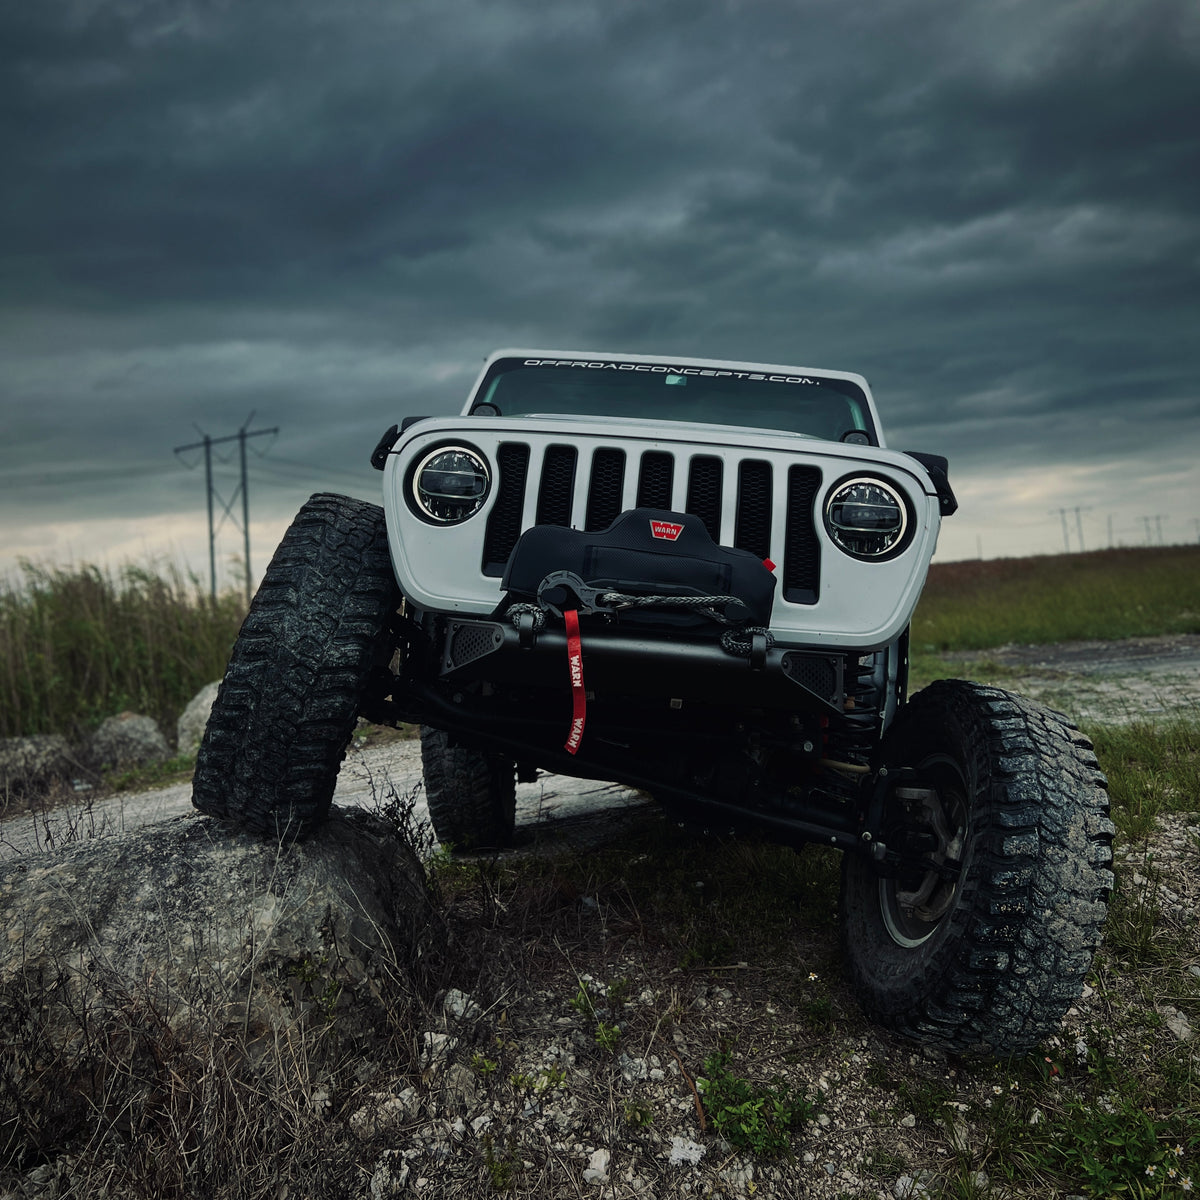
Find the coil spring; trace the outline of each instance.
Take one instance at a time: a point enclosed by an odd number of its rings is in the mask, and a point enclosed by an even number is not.
[[[830,718],[828,733],[828,757],[841,761],[867,765],[878,738],[880,695],[875,679],[876,664],[874,655],[866,660],[856,659],[846,681],[847,708],[840,715]]]

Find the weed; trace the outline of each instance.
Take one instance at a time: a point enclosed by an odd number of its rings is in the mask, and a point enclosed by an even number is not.
[[[472,1068],[477,1074],[484,1078],[488,1077],[497,1071],[499,1067],[499,1063],[495,1060],[489,1058],[477,1052],[472,1054],[471,1062]]]
[[[1098,1105],[1072,1101],[1065,1108],[1055,1131],[1049,1131],[1041,1151],[1046,1166],[1064,1177],[1084,1183],[1094,1195],[1103,1196],[1126,1193],[1157,1196],[1177,1179],[1188,1178],[1182,1142],[1172,1140],[1170,1128],[1150,1116],[1140,1105],[1115,1096]]]
[[[833,1027],[833,1007],[831,999],[827,996],[821,996],[803,999],[798,1006],[798,1010],[805,1022],[815,1033],[828,1033]]]
[[[1147,876],[1127,869],[1117,872],[1117,884],[1112,900],[1105,936],[1106,943],[1111,951],[1132,968],[1164,961],[1174,951],[1176,939],[1170,937],[1161,924],[1160,885],[1152,866],[1146,864]]]
[[[940,1081],[921,1079],[901,1081],[895,1092],[899,1105],[919,1119],[932,1123],[940,1122],[945,1112],[945,1106],[953,1097],[953,1093],[947,1085]]]
[[[596,1020],[596,1011],[594,1001],[586,983],[580,979],[575,995],[568,1000],[568,1005],[587,1020]]]
[[[882,1147],[873,1151],[864,1161],[864,1166],[868,1174],[874,1177],[885,1179],[892,1178],[905,1173],[909,1167],[908,1159],[903,1155],[885,1147]]]
[[[631,982],[627,976],[623,976],[610,982],[607,986],[607,998],[610,1006],[615,1007],[625,1003],[629,997]]]
[[[648,1103],[641,1101],[626,1101],[623,1106],[623,1114],[625,1122],[629,1125],[641,1128],[649,1127],[653,1122],[654,1116],[652,1108]]]
[[[729,1053],[722,1051],[709,1057],[704,1064],[705,1075],[697,1079],[697,1086],[703,1098],[705,1110],[714,1127],[731,1145],[762,1157],[776,1157],[790,1153],[790,1133],[804,1124],[813,1114],[815,1108],[809,1100],[781,1082],[758,1086],[729,1071]]]
[[[601,1021],[596,1024],[595,1035],[595,1040],[598,1047],[610,1054],[615,1053],[621,1039],[622,1031],[618,1025]]]
[[[492,1188],[499,1193],[509,1191],[514,1187],[516,1172],[516,1158],[512,1149],[506,1149],[502,1154],[497,1154],[491,1134],[485,1134],[482,1140],[482,1147],[487,1175]]]
[[[327,1024],[335,1019],[337,1004],[342,992],[342,984],[328,971],[328,957],[324,956],[317,960],[306,958],[291,967],[288,973],[300,984],[305,1002],[316,1015]]]

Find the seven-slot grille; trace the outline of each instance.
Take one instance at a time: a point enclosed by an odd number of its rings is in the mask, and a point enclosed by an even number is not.
[[[821,482],[819,467],[796,464],[784,472],[768,461],[751,457],[734,460],[711,455],[657,451],[629,454],[619,447],[601,446],[581,454],[575,446],[552,443],[532,466],[530,445],[506,441],[497,450],[497,498],[488,520],[483,551],[483,573],[499,578],[521,531],[527,488],[536,487],[536,522],[566,527],[571,524],[577,473],[584,472],[586,501],[581,523],[586,530],[605,530],[620,513],[627,472],[636,472],[636,505],[670,509],[677,473],[686,473],[685,511],[699,517],[714,540],[720,542],[726,471],[736,471],[733,545],[765,559],[771,556],[774,535],[775,487],[785,487],[781,577],[783,599],[794,604],[816,604],[819,590],[820,554],[814,526],[814,501]]]

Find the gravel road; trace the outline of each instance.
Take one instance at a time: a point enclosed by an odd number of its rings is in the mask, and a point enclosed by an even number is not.
[[[1181,634],[1107,641],[1082,641],[1048,645],[1011,645],[987,650],[950,653],[940,656],[948,664],[960,664],[965,676],[1017,691],[1063,711],[1079,721],[1108,723],[1200,713],[1200,634]]]

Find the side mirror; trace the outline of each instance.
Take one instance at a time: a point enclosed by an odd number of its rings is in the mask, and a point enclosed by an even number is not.
[[[939,508],[942,516],[951,516],[957,511],[958,503],[948,480],[948,459],[940,455],[914,451],[905,451],[907,455],[920,463],[929,474],[939,500]]]

